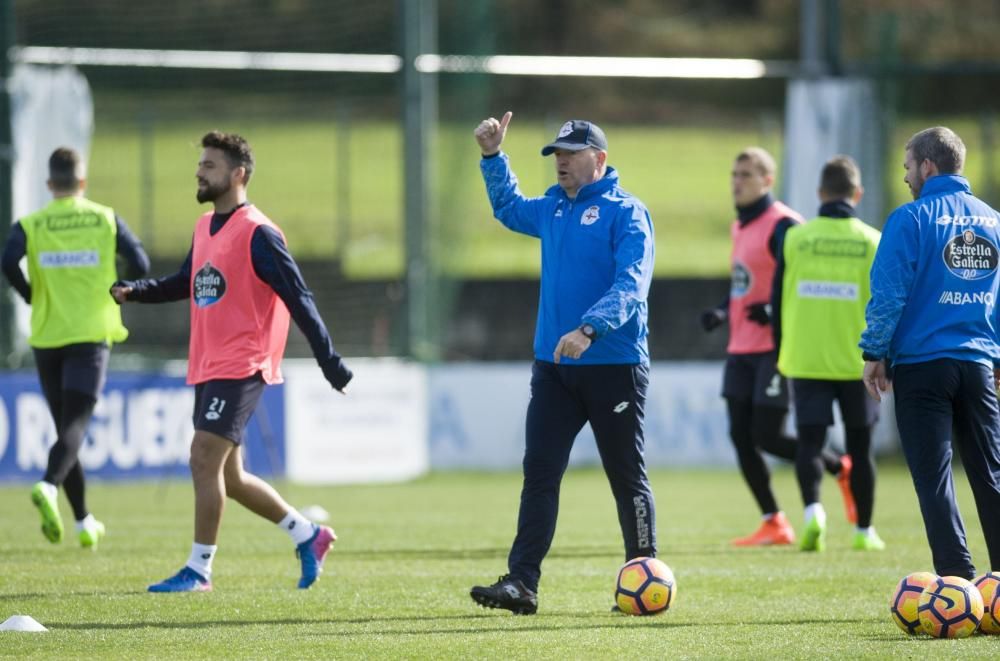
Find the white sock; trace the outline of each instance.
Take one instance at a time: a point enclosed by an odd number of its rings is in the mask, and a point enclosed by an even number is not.
[[[93,529],[96,524],[96,519],[92,514],[88,514],[85,518],[76,522],[76,529],[78,533],[86,529]]]
[[[815,518],[821,526],[826,523],[826,513],[821,503],[816,502],[810,504],[805,507],[805,521],[807,524]]]
[[[297,545],[301,544],[309,540],[315,532],[315,527],[313,523],[296,510],[292,509],[286,515],[277,525],[289,535],[293,542]]]
[[[206,545],[193,543],[190,557],[186,564],[190,568],[206,579],[210,578],[212,570],[212,563],[217,551],[217,545]]]
[[[856,527],[856,532],[863,534],[867,537],[871,537],[874,533],[874,529],[872,526],[866,527],[861,527]]]
[[[56,498],[58,494],[58,487],[55,485],[46,481],[41,481],[37,484],[40,484],[42,489],[45,493],[45,495],[51,498]]]

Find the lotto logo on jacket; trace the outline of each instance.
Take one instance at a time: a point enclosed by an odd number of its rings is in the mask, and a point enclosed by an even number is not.
[[[218,302],[226,292],[226,283],[224,275],[209,262],[204,265],[193,277],[193,296],[195,305],[203,308]]]

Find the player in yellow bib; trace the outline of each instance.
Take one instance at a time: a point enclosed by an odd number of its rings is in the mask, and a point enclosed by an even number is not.
[[[141,245],[113,210],[82,197],[86,182],[84,165],[76,151],[59,147],[50,156],[48,186],[54,198],[46,207],[21,219],[13,225],[2,256],[2,271],[18,294],[31,306],[31,333],[28,341],[33,350],[40,383],[55,423],[58,438],[50,451],[44,479],[34,485],[31,497],[41,516],[43,534],[52,544],[62,541],[64,531],[56,497],[59,485],[64,487],[74,513],[81,546],[94,548],[104,533],[104,526],[86,508],[84,474],[77,455],[105,378],[111,344],[125,340],[128,334],[116,303],[108,297],[108,289],[117,279],[116,256],[121,256],[131,278],[147,273],[150,262]],[[23,274],[19,262],[27,257],[28,279]]]
[[[875,468],[871,453],[871,430],[878,417],[878,405],[866,395],[862,377],[864,362],[857,344],[865,325],[865,307],[870,297],[869,274],[881,233],[855,217],[855,207],[863,195],[860,170],[849,156],[836,156],[825,164],[821,174],[819,216],[803,225],[790,228],[785,237],[772,294],[775,344],[779,349],[778,370],[791,380],[798,435],[796,471],[805,510],[805,529],[799,548],[808,551],[823,551],[826,541],[826,515],[818,496],[823,470],[821,455],[829,425],[833,425],[832,404],[837,400],[844,423],[847,451],[854,465],[849,482],[857,508],[857,527],[852,546],[859,550],[883,550],[884,544],[871,525],[874,499]]]

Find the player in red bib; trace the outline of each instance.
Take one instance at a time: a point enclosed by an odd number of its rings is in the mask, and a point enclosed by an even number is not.
[[[280,365],[285,347],[290,319],[294,319],[308,340],[323,373],[334,389],[342,393],[353,375],[337,353],[298,268],[287,249],[282,231],[247,200],[246,190],[255,162],[248,143],[238,135],[212,132],[202,137],[203,150],[197,172],[199,202],[213,202],[214,212],[204,214],[196,224],[191,250],[178,273],[155,280],[119,281],[110,290],[115,300],[154,303],[190,299],[191,323],[188,382],[195,386],[194,434],[190,462],[195,491],[195,536],[189,561],[176,575],[148,587],[150,592],[188,592],[212,590],[211,573],[226,496],[281,527],[293,539],[301,564],[300,588],[309,588],[317,579],[335,536],[331,528],[315,525],[286,503],[270,485],[243,469],[240,448],[249,418],[255,409],[265,385],[282,382]]]
[[[788,389],[786,381],[777,371],[777,358],[771,330],[770,303],[772,285],[785,231],[794,224],[802,223],[802,216],[771,196],[777,169],[773,157],[761,147],[748,147],[737,155],[732,170],[731,189],[738,216],[731,226],[732,248],[730,296],[721,305],[704,312],[701,319],[702,327],[709,332],[728,320],[730,329],[722,391],[727,403],[731,437],[742,473],[762,513],[762,524],[753,534],[732,540],[736,546],[791,544],[795,540],[794,530],[779,507],[770,484],[770,473],[760,450],[793,462],[796,455],[796,440],[781,433],[788,407]],[[824,450],[823,459],[826,470],[838,477],[849,518],[856,518],[854,502],[849,487],[850,459]]]

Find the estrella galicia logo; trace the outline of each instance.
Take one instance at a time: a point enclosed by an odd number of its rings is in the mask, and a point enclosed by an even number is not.
[[[223,274],[213,266],[210,262],[206,262],[202,268],[195,275],[193,285],[193,295],[196,306],[203,308],[218,302],[226,292],[226,283]]]
[[[971,229],[966,229],[946,243],[942,256],[946,266],[953,275],[965,280],[979,280],[990,276],[996,272],[1000,261],[1000,254],[996,245],[986,238],[981,236]]]
[[[734,262],[732,268],[730,293],[732,297],[737,298],[745,296],[751,288],[752,284],[752,275],[749,269],[743,264],[739,262]]]

